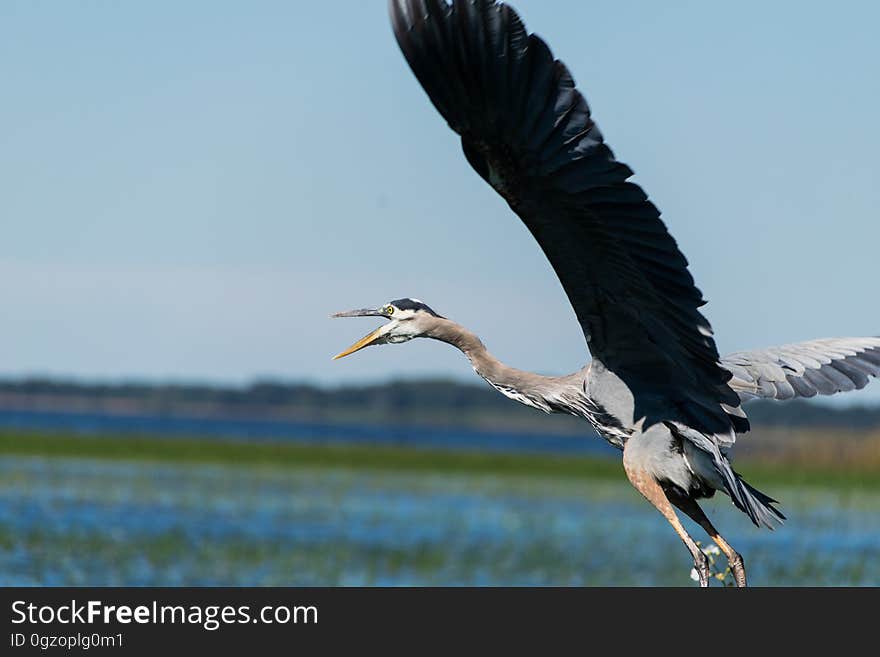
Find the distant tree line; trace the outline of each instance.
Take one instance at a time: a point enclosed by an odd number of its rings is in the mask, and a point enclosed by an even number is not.
[[[266,414],[318,420],[337,419],[359,421],[393,422],[398,421],[452,424],[467,424],[549,428],[565,432],[581,430],[582,426],[575,418],[555,417],[550,425],[540,414],[512,402],[488,387],[441,380],[402,381],[369,385],[330,387],[272,381],[259,381],[239,387],[201,384],[93,383],[37,378],[0,381],[0,409],[20,407],[50,409],[70,407],[104,409],[121,402],[144,412],[192,412],[246,414]],[[755,426],[820,427],[859,429],[880,427],[880,406],[839,408],[820,402],[809,400],[789,402],[754,402],[747,407]]]
[[[430,380],[329,388],[306,384],[259,381],[240,387],[197,384],[101,383],[88,383],[35,378],[29,379],[0,381],[0,393],[37,396],[140,400],[150,402],[209,402],[232,406],[294,406],[364,408],[384,408],[390,410],[403,410],[415,408],[438,407],[449,409],[509,409],[509,402],[489,388],[437,380]]]

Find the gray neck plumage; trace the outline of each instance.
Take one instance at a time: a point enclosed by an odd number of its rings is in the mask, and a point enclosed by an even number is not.
[[[430,329],[424,336],[447,343],[459,349],[470,361],[475,371],[482,377],[491,382],[499,378],[503,378],[505,373],[512,370],[490,354],[481,340],[475,334],[464,327],[450,320],[443,318],[435,318]]]
[[[437,317],[424,336],[447,343],[459,349],[470,361],[475,371],[501,393],[519,402],[547,412],[562,410],[556,406],[560,396],[576,395],[583,390],[583,378],[579,378],[579,373],[562,377],[550,377],[520,370],[507,366],[489,353],[482,341],[473,333],[464,327],[450,320]]]

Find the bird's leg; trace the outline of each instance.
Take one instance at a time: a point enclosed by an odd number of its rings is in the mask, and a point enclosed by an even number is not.
[[[692,555],[701,587],[709,587],[709,567],[707,557],[688,534],[685,529],[661,486],[654,477],[644,470],[627,463],[626,453],[624,459],[624,468],[631,483],[642,495],[658,509],[672,526]]]
[[[674,494],[670,494],[669,498],[671,502],[701,526],[718,546],[728,559],[737,587],[747,587],[746,573],[743,560],[741,556],[718,532],[695,500],[687,498]]]

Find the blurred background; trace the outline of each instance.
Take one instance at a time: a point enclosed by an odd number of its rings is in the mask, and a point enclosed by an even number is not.
[[[546,373],[572,372],[588,360],[583,337],[556,277],[523,225],[470,168],[397,50],[382,2],[38,3],[0,2],[0,123],[0,585],[689,584],[690,559],[662,518],[627,485],[617,454],[573,418],[540,416],[501,397],[478,380],[458,351],[430,340],[368,350],[334,363],[329,358],[376,324],[328,319],[329,313],[411,295],[479,333],[495,355],[514,366]],[[880,335],[877,275],[880,193],[878,4],[849,0],[830,7],[796,2],[718,4],[517,0],[514,5],[572,71],[609,143],[661,209],[705,295],[721,353],[821,337]],[[759,531],[721,495],[703,506],[746,559],[755,584],[858,585],[880,583],[880,382],[863,391],[822,402],[750,405],[755,431],[738,441],[737,469],[780,501],[790,521],[777,532]]]

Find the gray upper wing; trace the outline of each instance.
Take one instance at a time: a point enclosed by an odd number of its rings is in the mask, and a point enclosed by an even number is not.
[[[759,350],[733,353],[722,358],[722,365],[733,374],[730,384],[743,401],[758,398],[786,400],[798,397],[810,397],[860,389],[866,386],[871,377],[880,377],[880,337],[868,338],[843,338],[821,339]]]
[[[505,4],[482,0],[391,0],[390,9],[395,36],[408,62],[438,111],[461,137],[464,153],[471,165],[505,199],[533,234],[556,272],[572,304],[593,355],[625,382],[635,396],[636,414],[649,422],[678,420],[709,434],[727,434],[748,429],[748,422],[738,408],[740,400],[727,383],[731,375],[721,367],[711,327],[698,309],[705,303],[687,268],[687,262],[642,188],[629,181],[633,171],[613,157],[565,65],[554,58],[544,41],[527,33],[517,14]]]

